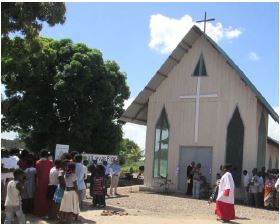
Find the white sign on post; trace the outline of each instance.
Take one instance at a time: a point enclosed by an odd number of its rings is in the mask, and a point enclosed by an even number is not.
[[[55,159],[61,159],[61,157],[64,153],[68,153],[69,151],[69,145],[56,144],[55,155]]]
[[[83,156],[83,160],[87,160],[91,163],[93,160],[97,160],[98,165],[103,163],[103,161],[107,161],[109,164],[113,162],[113,160],[119,159],[118,158],[118,156],[114,155],[105,155],[95,154],[83,153],[82,156]]]

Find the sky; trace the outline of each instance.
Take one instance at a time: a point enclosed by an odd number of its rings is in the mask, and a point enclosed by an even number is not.
[[[215,21],[208,23],[206,32],[233,60],[241,69],[271,105],[279,114],[279,26],[278,3],[172,3],[95,3],[66,3],[67,10],[65,23],[54,27],[44,26],[41,35],[56,39],[69,38],[76,42],[85,43],[88,47],[100,49],[105,60],[115,60],[120,66],[121,70],[127,74],[127,80],[131,93],[130,98],[124,105],[128,106],[149,81],[179,42],[194,24],[195,21],[203,19],[205,10],[209,18],[215,17]],[[134,140],[143,150],[145,146],[145,126],[126,124],[123,128],[124,136]],[[278,126],[269,119],[269,135],[278,140]],[[13,138],[15,133],[4,133],[1,137]]]

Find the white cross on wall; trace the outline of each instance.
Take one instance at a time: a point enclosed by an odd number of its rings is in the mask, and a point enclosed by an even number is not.
[[[200,98],[211,98],[219,96],[216,94],[214,94],[200,95],[200,87],[201,77],[197,77],[197,86],[196,95],[185,96],[181,96],[178,98],[183,99],[195,99],[196,103],[195,118],[195,138],[194,140],[196,144],[198,140],[198,134],[199,116],[199,108]]]

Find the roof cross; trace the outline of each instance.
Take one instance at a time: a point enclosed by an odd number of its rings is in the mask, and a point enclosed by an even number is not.
[[[204,20],[195,21],[198,23],[203,22],[204,22],[204,33],[206,33],[206,22],[212,21],[216,20],[214,18],[208,19],[206,19],[207,15],[206,17],[206,13],[205,11]]]

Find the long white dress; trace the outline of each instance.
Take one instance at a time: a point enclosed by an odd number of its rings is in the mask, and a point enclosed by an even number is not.
[[[231,220],[235,218],[234,199],[234,182],[231,173],[227,172],[222,176],[219,186],[219,188],[218,195],[216,201],[216,207],[215,214],[221,218],[222,219],[227,221]]]

